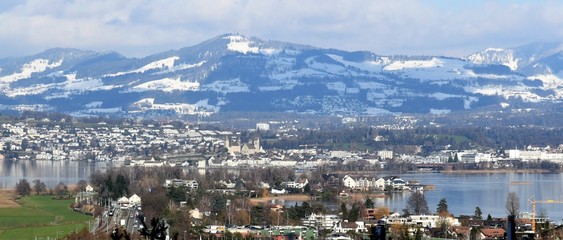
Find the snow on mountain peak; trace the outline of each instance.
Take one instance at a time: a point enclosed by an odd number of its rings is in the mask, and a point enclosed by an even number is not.
[[[249,53],[257,53],[259,52],[259,48],[251,45],[255,45],[256,43],[245,37],[241,35],[236,35],[232,34],[234,35],[230,35],[223,37],[223,39],[227,39],[230,41],[227,46],[228,49],[232,51],[240,52],[244,54]]]
[[[514,54],[514,50],[510,49],[494,48],[487,48],[486,50],[480,53],[476,53],[469,56],[467,59],[476,64],[499,64],[504,65],[508,67],[513,71],[518,70],[518,62],[522,59],[515,58]]]

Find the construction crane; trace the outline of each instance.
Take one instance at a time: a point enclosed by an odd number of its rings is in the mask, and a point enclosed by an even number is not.
[[[528,203],[532,205],[532,231],[535,232],[536,230],[536,204],[563,204],[563,201],[561,200],[535,200],[535,196],[533,196],[528,199]]]

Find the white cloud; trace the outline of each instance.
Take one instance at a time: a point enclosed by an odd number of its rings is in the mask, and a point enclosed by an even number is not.
[[[266,39],[289,41],[323,47],[329,47],[350,50],[367,50],[384,54],[424,54],[463,55],[488,47],[510,47],[534,41],[563,41],[563,18],[559,17],[563,9],[563,3],[556,1],[476,1],[457,3],[441,0],[413,1],[400,0],[388,1],[354,0],[347,1],[299,0],[222,0],[200,1],[139,0],[125,1],[103,0],[92,1],[85,0],[26,0],[17,5],[0,5],[0,56],[33,54],[51,47],[71,47],[98,50],[114,50],[129,56],[141,56],[161,51],[193,45],[222,33],[237,32]]]

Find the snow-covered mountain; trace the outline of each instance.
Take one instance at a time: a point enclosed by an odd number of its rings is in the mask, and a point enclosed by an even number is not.
[[[157,114],[210,114],[220,111],[280,111],[350,115],[371,115],[395,113],[443,113],[491,105],[506,106],[512,102],[560,102],[563,95],[561,78],[563,65],[560,44],[532,44],[512,49],[490,49],[471,55],[465,59],[433,56],[382,56],[367,52],[350,52],[275,41],[267,41],[238,34],[225,34],[190,47],[164,52],[141,58],[128,58],[114,52],[95,52],[72,49],[51,49],[34,56],[0,59],[0,109],[19,110],[61,111],[77,115],[115,114],[122,115]]]

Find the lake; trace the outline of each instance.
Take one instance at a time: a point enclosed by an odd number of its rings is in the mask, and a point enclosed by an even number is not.
[[[520,200],[520,212],[531,212],[532,207],[527,201],[533,197],[537,200],[563,200],[563,174],[510,173],[456,174],[434,173],[400,174],[404,180],[416,180],[422,184],[435,185],[435,190],[425,191],[424,194],[427,200],[430,212],[435,212],[440,199],[445,198],[448,204],[448,210],[456,216],[463,215],[474,215],[475,207],[480,206],[484,218],[489,214],[494,217],[506,217],[505,205],[508,192],[515,192]],[[391,193],[386,197],[373,199],[376,207],[387,207],[392,211],[402,212],[411,193],[407,191]],[[563,218],[563,204],[537,204],[536,208],[537,214],[542,209],[546,209],[548,218],[559,224]],[[322,205],[336,211],[340,206],[340,202],[323,202]],[[284,206],[293,206],[296,201],[283,201]]]
[[[506,173],[458,174],[428,173],[426,174],[405,174],[400,176],[406,180],[416,180],[423,184],[430,184],[435,185],[437,189],[424,192],[431,212],[435,212],[437,205],[441,198],[446,198],[449,211],[455,215],[473,215],[476,206],[480,206],[484,218],[489,214],[496,218],[506,216],[505,205],[508,192],[515,192],[520,200],[520,212],[532,212],[532,206],[528,203],[528,199],[535,198],[535,200],[563,200],[563,174]],[[392,210],[403,210],[410,192],[396,194],[384,199],[376,199],[376,206],[387,206]],[[558,223],[563,220],[563,204],[536,204],[536,210],[545,209],[549,218]]]
[[[16,183],[21,179],[26,178],[31,185],[33,180],[39,179],[45,183],[49,188],[56,186],[60,182],[67,184],[76,184],[78,181],[83,180],[89,181],[90,175],[97,170],[104,170],[111,167],[105,163],[94,163],[82,161],[22,161],[0,160],[0,188],[15,188]]]
[[[501,217],[506,216],[505,207],[506,198],[509,192],[516,192],[520,199],[520,212],[531,212],[531,205],[527,202],[532,196],[537,200],[563,200],[563,174],[509,173],[457,174],[434,173],[426,173],[422,174],[407,174],[399,175],[406,180],[415,180],[423,184],[435,185],[435,190],[424,192],[430,209],[433,213],[438,203],[441,198],[446,198],[450,212],[455,215],[473,215],[476,206],[480,207],[485,218],[489,213],[494,217]],[[25,178],[30,182],[37,178],[45,182],[48,187],[52,187],[61,182],[68,184],[74,184],[81,180],[89,180],[89,175],[97,170],[105,170],[111,167],[105,163],[72,162],[62,161],[20,161],[16,162],[5,160],[0,160],[0,188],[14,188],[19,179]],[[393,210],[402,212],[411,192],[393,193],[389,197],[374,199],[377,207],[385,206]],[[563,220],[563,204],[537,204],[537,211],[545,209],[549,218],[558,223]],[[327,203],[337,207],[337,203]]]

